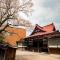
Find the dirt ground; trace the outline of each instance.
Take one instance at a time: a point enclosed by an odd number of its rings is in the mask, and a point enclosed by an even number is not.
[[[60,60],[60,55],[52,54],[40,53],[35,52],[23,51],[17,50],[16,53],[16,58],[14,59],[19,60]]]

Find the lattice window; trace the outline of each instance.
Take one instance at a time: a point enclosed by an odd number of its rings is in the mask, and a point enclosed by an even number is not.
[[[58,40],[58,48],[60,48],[60,37]]]
[[[43,44],[47,44],[48,40],[47,42],[47,39],[43,39]]]
[[[29,40],[29,45],[33,45],[33,41],[31,40]]]
[[[52,38],[54,39],[50,39],[48,43],[48,47],[55,48],[60,48],[60,39],[58,38]]]

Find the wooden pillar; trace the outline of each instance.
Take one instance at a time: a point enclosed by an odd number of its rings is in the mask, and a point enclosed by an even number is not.
[[[39,51],[39,39],[37,43],[38,53]]]
[[[2,60],[6,60],[6,55],[7,51],[5,49],[4,55],[4,59]]]
[[[13,60],[15,60],[16,52],[16,48],[13,48],[13,53],[14,51],[13,56]]]
[[[0,50],[0,60],[2,60],[2,50]]]
[[[5,49],[1,49],[0,52],[0,60],[5,60]]]
[[[48,45],[49,47],[49,38],[47,38]],[[50,53],[49,48],[48,46],[48,53]]]
[[[33,42],[34,40],[33,38],[32,43],[32,51],[34,52]]]

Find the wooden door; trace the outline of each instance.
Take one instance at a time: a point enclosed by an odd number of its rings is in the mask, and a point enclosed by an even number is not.
[[[43,52],[48,52],[48,40],[47,39],[43,39]]]

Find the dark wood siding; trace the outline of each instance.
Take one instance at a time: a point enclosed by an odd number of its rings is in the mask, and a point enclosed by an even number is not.
[[[15,60],[15,57],[16,49],[12,48],[8,48],[6,51],[6,60]]]
[[[49,53],[52,54],[60,54],[60,48],[49,48]]]
[[[15,58],[16,48],[10,47],[6,46],[8,45],[2,44],[4,45],[0,44],[0,60],[15,60]]]

